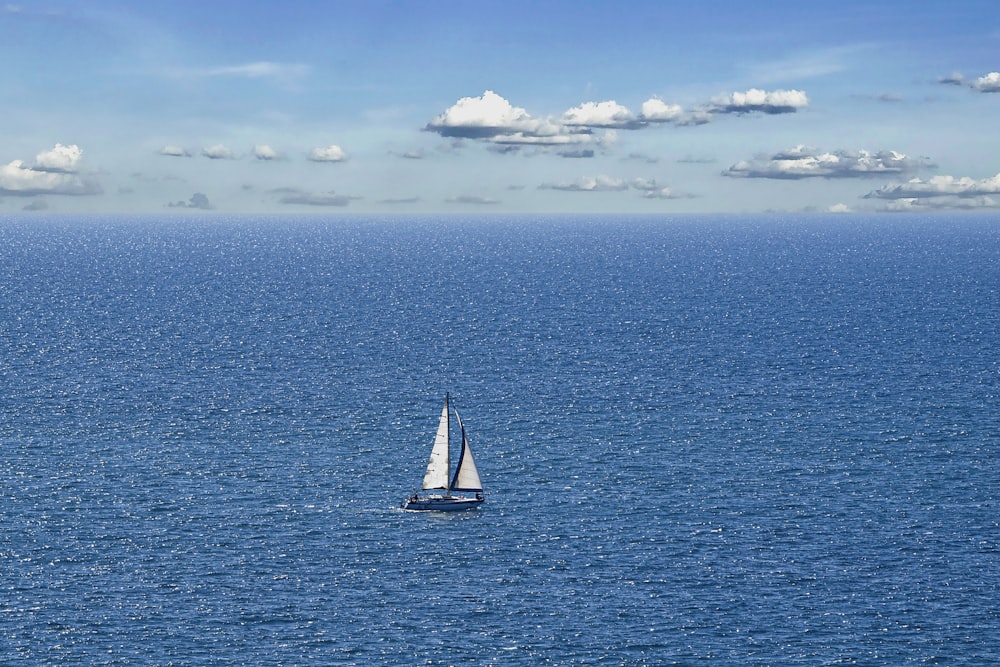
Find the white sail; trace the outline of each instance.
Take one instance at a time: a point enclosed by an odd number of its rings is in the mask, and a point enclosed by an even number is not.
[[[456,409],[455,414],[461,429],[462,437],[462,446],[458,464],[451,485],[451,490],[480,492],[483,490],[481,481],[460,415]]]
[[[432,450],[421,488],[425,490],[436,489],[447,490],[450,464],[449,455],[449,412],[448,397],[446,396]]]

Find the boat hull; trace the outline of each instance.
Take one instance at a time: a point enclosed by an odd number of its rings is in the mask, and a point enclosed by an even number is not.
[[[432,496],[428,497],[408,498],[403,504],[403,509],[421,511],[460,511],[478,508],[485,501],[480,497],[447,496]]]

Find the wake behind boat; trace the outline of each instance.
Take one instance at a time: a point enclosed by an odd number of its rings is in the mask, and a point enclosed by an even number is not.
[[[449,482],[450,464],[450,420],[449,397],[447,393],[427,468],[420,491],[444,491],[444,494],[433,494],[421,495],[417,491],[402,503],[402,508],[410,510],[453,511],[475,508],[481,505],[484,501],[482,485],[466,435],[465,429],[457,409],[453,409],[461,434],[461,449],[454,475]],[[474,496],[452,495],[452,491],[476,493]]]

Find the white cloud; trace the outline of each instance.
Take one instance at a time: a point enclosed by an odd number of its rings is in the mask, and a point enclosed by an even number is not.
[[[641,192],[643,198],[650,199],[675,199],[682,198],[682,195],[677,194],[669,187],[660,184],[654,179],[636,178],[631,181],[630,185],[632,188]]]
[[[202,150],[202,155],[210,159],[216,160],[223,159],[235,159],[235,156],[233,152],[222,144],[217,144],[212,146],[207,147]]]
[[[329,145],[331,146],[313,148],[308,154],[308,159],[317,162],[339,162],[347,160],[348,157],[345,151],[338,145]]]
[[[571,108],[564,113],[561,120],[563,125],[574,127],[581,126],[599,128],[627,128],[636,126],[637,120],[630,110],[614,101],[605,101],[600,103],[587,102],[577,107]]]
[[[925,212],[949,210],[979,210],[1000,208],[1000,200],[985,196],[967,198],[950,196],[943,197],[898,199],[891,201],[886,204],[885,210],[892,212]]]
[[[40,153],[36,156],[36,165],[29,165],[21,160],[15,160],[0,167],[0,195],[27,196],[34,196],[50,194],[73,195],[87,195],[100,194],[102,190],[99,184],[91,178],[78,174],[78,164],[82,156],[82,150],[76,145],[65,146],[57,143],[51,150]]]
[[[956,178],[948,175],[935,176],[925,180],[914,178],[904,183],[884,186],[864,196],[868,198],[895,199],[943,197],[970,198],[989,195],[1000,195],[1000,173],[992,177],[978,180],[967,177]]]
[[[258,144],[253,147],[252,153],[256,159],[264,161],[269,161],[281,159],[281,155],[274,149],[271,146]]]
[[[972,85],[972,87],[981,92],[994,93],[1000,92],[1000,72],[990,72],[984,76],[977,78]]]
[[[480,140],[503,147],[502,154],[527,146],[554,148],[565,157],[593,157],[593,152],[568,148],[574,146],[605,147],[617,140],[614,130],[636,130],[663,124],[696,125],[708,123],[714,114],[759,112],[771,114],[792,113],[808,105],[808,98],[804,92],[796,90],[767,91],[752,89],[744,93],[734,93],[716,99],[711,103],[686,113],[681,106],[667,103],[657,97],[648,98],[642,105],[641,113],[636,115],[627,107],[613,100],[598,102],[586,102],[569,109],[557,118],[543,118],[531,115],[526,109],[512,105],[509,101],[491,90],[486,90],[481,97],[463,97],[427,124],[424,129],[450,138]],[[603,135],[596,135],[595,130],[609,130]]]
[[[881,151],[874,153],[864,150],[838,150],[822,153],[801,145],[766,158],[738,162],[722,173],[732,177],[786,179],[862,177],[906,173],[923,166],[922,162],[895,151]]]
[[[553,134],[541,135],[523,132],[510,132],[506,133],[491,134],[489,137],[482,137],[488,139],[495,143],[505,145],[538,145],[551,146],[566,145],[580,142],[581,138],[569,135],[557,135]]]
[[[611,177],[604,175],[599,175],[595,177],[582,177],[571,182],[545,183],[540,186],[540,189],[547,189],[580,192],[619,191],[628,190],[628,183],[624,180]]]
[[[513,152],[525,147],[550,148],[565,157],[592,157],[593,153],[575,147],[601,147],[614,142],[616,138],[613,128],[598,136],[592,128],[624,127],[617,118],[624,108],[613,103],[587,104],[567,112],[564,118],[570,120],[569,124],[561,120],[534,117],[522,108],[513,106],[506,99],[487,89],[482,96],[462,98],[425,126],[425,130],[436,132],[444,137],[480,140],[493,144],[499,153]],[[588,122],[600,123],[596,125],[581,124]]]
[[[42,171],[48,171],[66,173],[75,173],[76,167],[82,156],[82,150],[76,145],[65,146],[58,143],[50,150],[39,153],[36,157],[35,169]]]
[[[752,89],[744,93],[734,93],[687,112],[679,105],[667,103],[657,97],[651,97],[644,102],[638,115],[617,101],[586,102],[571,108],[558,117],[539,117],[531,114],[524,108],[515,106],[492,90],[486,90],[480,97],[463,97],[427,124],[424,129],[448,138],[478,140],[491,144],[493,152],[512,153],[526,147],[538,148],[540,153],[548,150],[564,157],[587,158],[595,156],[595,149],[606,149],[617,140],[616,130],[638,130],[666,124],[682,126],[699,125],[710,122],[714,114],[758,112],[772,114],[792,113],[808,105],[808,98],[804,92],[796,90],[767,91]]]
[[[714,98],[709,110],[714,113],[746,113],[755,111],[770,114],[792,113],[808,106],[808,98],[805,92],[798,90],[776,90],[770,92],[758,89],[751,89],[743,93],[736,92]]]
[[[612,130],[601,136],[587,132],[540,136],[522,133],[521,132],[493,137],[493,142],[500,145],[527,145],[557,147],[585,145],[601,145],[615,142],[616,136]]]
[[[173,157],[191,157],[191,153],[185,149],[181,147],[173,145],[167,145],[160,149],[159,154],[161,155]]]
[[[635,178],[629,181],[604,175],[589,177],[582,177],[572,181],[550,182],[541,184],[537,189],[544,190],[556,190],[570,192],[617,192],[632,190],[639,192],[642,198],[647,199],[669,200],[691,198],[691,195],[676,192],[671,188],[659,183],[655,179],[643,178]]]
[[[436,132],[445,137],[455,137],[479,139],[488,139],[500,136],[517,134],[527,137],[551,136],[559,133],[559,127],[549,121],[532,117],[525,109],[513,106],[503,97],[490,90],[486,90],[481,97],[464,97],[429,122],[425,129]]]
[[[668,104],[656,97],[653,97],[644,102],[641,108],[641,116],[643,120],[650,122],[677,122],[681,120],[683,116],[683,110],[681,106],[674,104]]]
[[[863,198],[887,200],[886,210],[897,211],[971,210],[1000,208],[1000,173],[994,176],[982,179],[944,175],[935,176],[928,179],[915,178],[903,183],[887,185],[866,194]]]
[[[669,187],[663,187],[656,190],[646,191],[642,192],[642,197],[648,199],[678,199],[683,197],[676,193]]]
[[[949,75],[937,79],[938,83],[947,85],[966,86],[983,93],[1000,93],[1000,72],[990,72],[971,81],[967,80],[962,73],[956,71]]]
[[[569,111],[562,119],[567,125],[571,124],[569,114],[573,112],[573,124],[590,127],[611,127],[629,130],[643,129],[662,124],[685,125],[700,125],[711,121],[711,115],[708,110],[702,109],[686,112],[680,105],[667,103],[655,96],[643,102],[639,115],[634,115],[628,108],[613,102],[587,103]]]
[[[838,203],[828,207],[827,212],[832,213],[849,213],[853,212],[851,208],[847,205],[842,203]]]

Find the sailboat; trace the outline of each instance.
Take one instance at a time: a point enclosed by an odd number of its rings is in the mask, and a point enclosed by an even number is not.
[[[446,393],[444,405],[429,460],[420,491],[443,491],[443,493],[422,495],[417,491],[402,503],[403,509],[416,510],[451,511],[475,508],[484,503],[483,488],[462,421],[457,409],[449,410],[449,397]],[[461,449],[453,477],[449,481],[450,465],[450,411],[453,411],[461,433]],[[475,496],[455,495],[451,492],[472,492]]]

